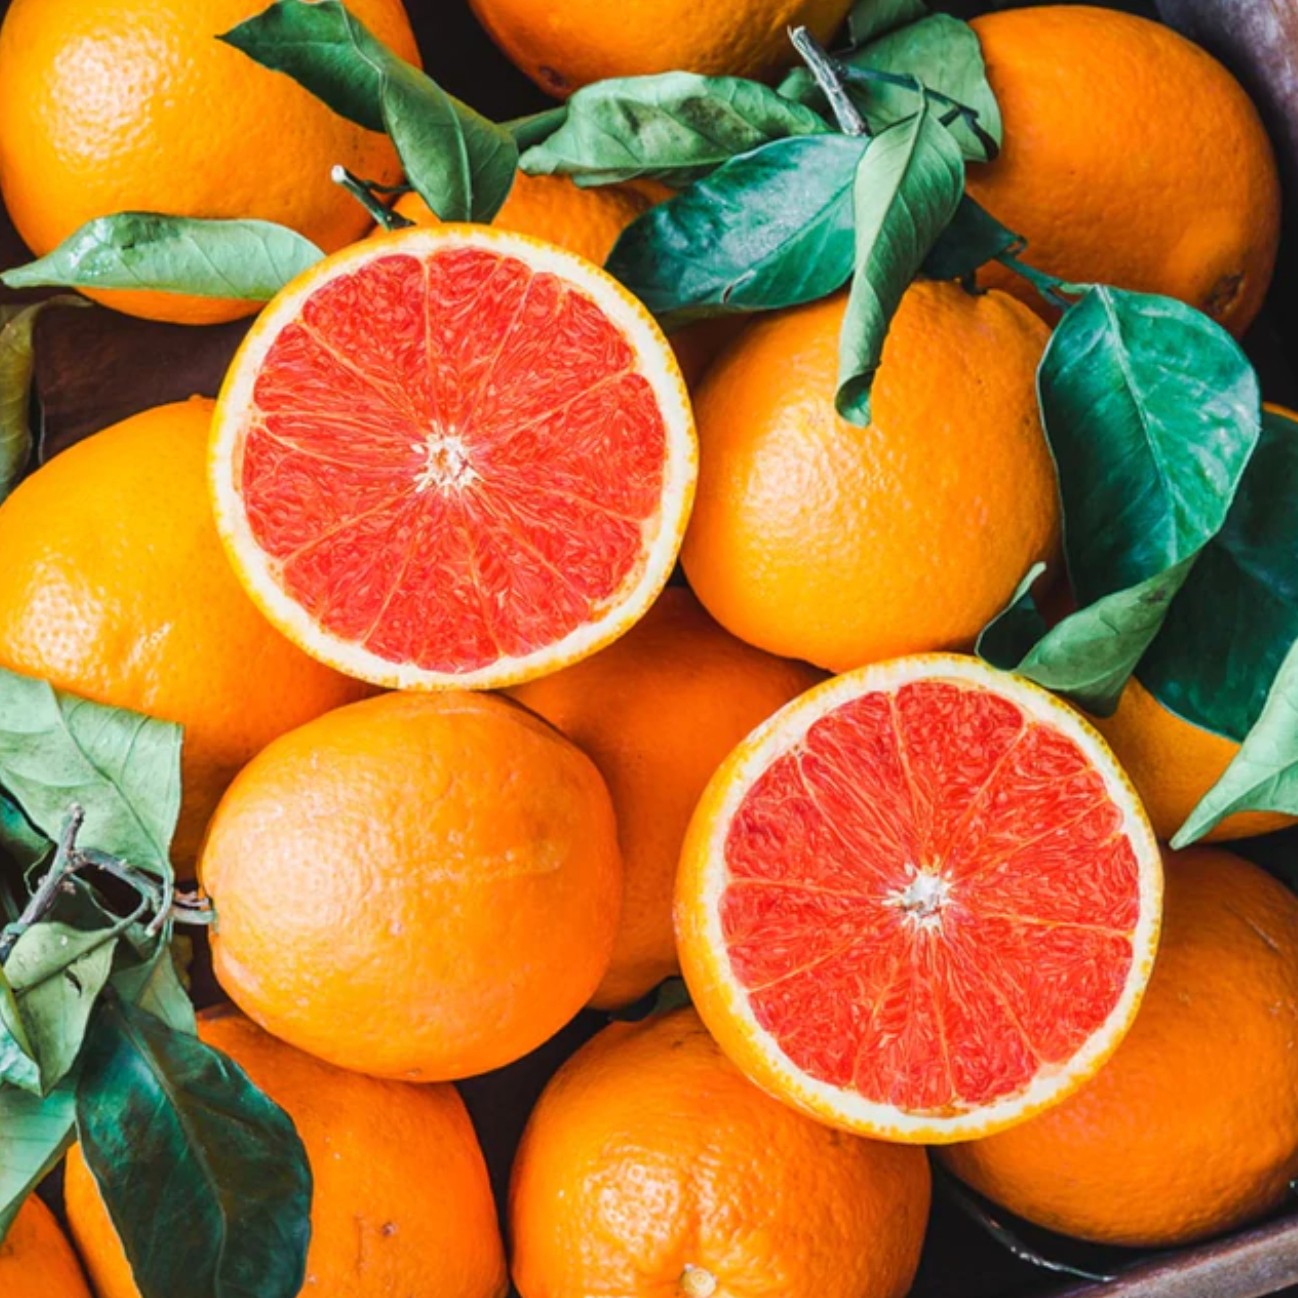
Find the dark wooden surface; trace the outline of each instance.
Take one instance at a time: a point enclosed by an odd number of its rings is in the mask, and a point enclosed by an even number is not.
[[[1067,1278],[1016,1258],[943,1195],[938,1194],[915,1298],[1089,1298],[1102,1292],[1114,1298],[1252,1298],[1298,1284],[1298,1214],[1195,1248],[1151,1257],[1117,1250],[1098,1251],[1022,1227],[1023,1238],[1040,1253],[1092,1270],[1121,1272],[1121,1278],[1109,1286],[1070,1283]],[[246,324],[194,329],[137,321],[98,309],[47,313],[39,327],[37,384],[41,417],[41,456],[46,457],[139,409],[196,393],[214,395]],[[447,89],[500,121],[545,106],[546,98],[508,64],[479,29],[463,0],[407,0],[427,68]],[[526,1116],[544,1084],[564,1059],[604,1023],[601,1015],[586,1013],[528,1059],[462,1086],[484,1145],[499,1200],[503,1203],[510,1162]],[[1281,327],[1293,296],[1282,282],[1245,344],[1262,375],[1267,399],[1298,405],[1293,342]],[[1250,851],[1294,880],[1298,852],[1292,836],[1275,836]],[[24,260],[26,253],[0,211],[0,268]],[[217,995],[200,949],[194,984],[202,1001]],[[999,5],[955,0],[940,6],[964,16]],[[1152,16],[1153,4],[1133,0],[1123,6]]]

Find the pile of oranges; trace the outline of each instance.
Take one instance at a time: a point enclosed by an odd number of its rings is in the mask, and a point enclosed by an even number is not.
[[[716,768],[755,728],[831,674],[903,655],[967,650],[1035,562],[1059,567],[1061,523],[1054,466],[1039,426],[1033,377],[1052,323],[1007,291],[983,293],[922,281],[907,292],[888,337],[867,430],[845,423],[832,407],[843,296],[740,324],[692,326],[672,336],[699,429],[700,477],[677,578],[627,634],[589,657],[500,692],[385,693],[319,662],[269,624],[232,568],[214,522],[206,478],[211,400],[160,406],[99,432],[35,470],[0,507],[0,665],[73,694],[183,724],[183,804],[172,857],[214,902],[213,963],[226,1003],[200,1015],[201,1039],[227,1053],[295,1120],[315,1173],[306,1287],[332,1298],[496,1298],[513,1283],[523,1298],[901,1297],[914,1281],[930,1207],[926,1152],[825,1126],[750,1082],[687,1006],[643,1014],[645,997],[680,972],[672,894],[689,821]],[[1219,847],[1167,852],[1162,947],[1134,1027],[1094,1079],[1044,1114],[938,1154],[943,1167],[1026,1220],[1083,1240],[1144,1247],[1188,1244],[1257,1219],[1281,1204],[1298,1172],[1298,898],[1261,869]],[[401,178],[391,145],[213,39],[264,7],[253,0],[12,0],[0,34],[0,190],[13,225],[40,256],[93,216],[127,210],[281,221],[332,252],[371,234],[367,214],[328,178],[334,163],[385,186]],[[1065,276],[1180,297],[1241,334],[1262,305],[1277,250],[1280,193],[1270,146],[1248,98],[1222,66],[1166,28],[1102,8],[1045,6],[975,20],[1006,128],[1003,156],[971,171],[970,191]],[[693,5],[472,0],[500,48],[545,90],[560,97],[596,79],[678,69],[769,78],[787,64],[784,25],[799,21],[827,42],[847,17],[848,0],[752,0],[710,14]],[[47,1298],[139,1298],[128,1261],[86,1163],[75,1148],[66,1165],[65,1209],[75,1254],[41,1200],[29,1199],[0,1247],[0,1294]],[[1177,717],[1133,680],[1114,717],[1096,721],[1165,842],[1239,748]],[[620,1012],[640,1002],[637,1021],[612,1021],[557,1072],[530,1116],[505,1204],[495,1202],[476,1134],[453,1083],[521,1060],[587,1007]],[[495,223],[602,263],[622,230],[664,196],[649,184],[582,190],[567,179],[522,176]],[[118,291],[93,294],[111,309],[195,326],[239,317],[248,303]],[[376,36],[409,61],[419,55],[400,0],[347,0]],[[1284,816],[1229,819],[1215,837],[1233,839],[1281,827]],[[1145,103],[1138,151],[1117,143],[1131,105]],[[412,195],[396,209],[422,226],[438,222]]]

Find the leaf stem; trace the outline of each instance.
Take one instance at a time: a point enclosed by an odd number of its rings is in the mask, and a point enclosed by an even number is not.
[[[75,803],[70,808],[59,839],[52,865],[16,921],[6,927],[0,935],[0,967],[6,962],[22,935],[42,919],[51,908],[70,875],[77,870],[76,838],[85,821],[85,811]]]
[[[1068,294],[1077,295],[1086,291],[1086,286],[1070,284],[1023,261],[1011,251],[1005,251],[994,259],[1029,282],[1046,302],[1062,310],[1066,310],[1073,305]]]
[[[842,132],[850,136],[869,136],[871,132],[864,118],[856,108],[843,84],[838,66],[804,25],[789,30],[790,40],[828,101]]]
[[[377,198],[372,190],[362,181],[341,165],[335,165],[331,172],[331,179],[350,193],[366,210],[375,222],[389,232],[414,226],[414,222],[390,209]]]

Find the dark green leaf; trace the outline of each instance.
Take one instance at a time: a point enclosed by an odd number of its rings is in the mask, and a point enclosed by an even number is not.
[[[119,1234],[143,1298],[295,1298],[304,1282],[312,1179],[306,1153],[288,1116],[256,1088],[235,1062],[190,1035],[173,1031],[154,1017],[111,996],[100,1003],[87,1038],[77,1096],[77,1128],[83,1151]]]
[[[29,417],[32,375],[34,368],[33,339],[36,320],[45,308],[52,305],[90,305],[83,299],[72,297],[58,297],[26,306],[0,307],[0,503],[4,500],[22,476],[30,460],[33,444]]]
[[[75,1086],[69,1080],[44,1099],[9,1086],[0,1086],[0,1237],[4,1233],[21,1204],[35,1187],[56,1165],[72,1142],[75,1111]]]
[[[35,1050],[21,1016],[16,996],[5,969],[0,969],[0,1087],[13,1086],[37,1095],[41,1094],[41,1073]]]
[[[168,848],[179,810],[181,729],[175,725],[57,692],[43,681],[0,670],[0,782],[36,828],[52,839],[57,838],[70,805],[78,802],[87,813],[80,843],[114,853],[134,866],[165,875],[170,871]]]
[[[517,167],[518,147],[511,133],[444,92],[432,79],[388,50],[337,0],[279,0],[267,10],[237,26],[223,38],[263,65],[288,74],[339,113],[372,130],[386,130],[391,137],[412,185],[441,219],[490,221],[506,199]]]
[[[917,113],[924,95],[933,101],[934,109],[958,141],[965,158],[983,162],[995,156],[1004,136],[999,108],[989,84],[978,38],[966,22],[938,13],[896,29],[843,56],[840,62],[851,98],[873,131],[880,131]],[[824,112],[824,97],[808,72],[795,69],[780,86],[781,94]]]
[[[771,309],[816,300],[839,289],[851,275],[853,255],[852,183],[867,141],[835,134],[781,140],[730,161],[676,197],[644,214],[625,231],[608,260],[608,269],[642,299],[652,311],[673,323],[704,315]]]
[[[848,33],[853,46],[860,46],[898,28],[903,27],[925,17],[929,11],[923,0],[858,0],[848,15]]]
[[[1099,287],[1091,290],[1064,316],[1043,356],[1038,381],[1043,420],[1059,472],[1063,508],[1066,558],[1079,609],[1016,665],[1025,674],[1073,696],[1097,714],[1111,713],[1123,686],[1167,616],[1170,601],[1201,559],[1203,549],[1222,527],[1260,433],[1260,399],[1256,377],[1234,340],[1206,316],[1169,299]]]
[[[255,301],[267,301],[291,280],[323,257],[320,249],[295,231],[269,222],[253,220],[201,220],[148,213],[130,212],[91,220],[43,258],[0,274],[0,281],[14,289],[53,286],[93,289],[143,290]]]
[[[124,948],[134,951],[136,958],[128,961],[120,958],[111,978],[112,985],[123,998],[159,1019],[175,1030],[193,1035],[197,1030],[194,1009],[180,977],[173,946],[183,940],[169,937],[170,925],[165,926],[162,935],[148,934],[142,925],[135,925],[125,933]]]
[[[24,870],[32,866],[53,849],[51,841],[32,825],[20,807],[0,787],[0,852]]]
[[[659,75],[605,80],[580,89],[568,100],[565,124],[522,157],[521,168],[530,174],[569,175],[586,184],[610,184],[638,177],[652,177],[681,187],[709,173],[729,159],[778,139],[828,133],[827,123],[811,109],[784,98],[765,85],[735,77],[706,77],[680,71]]]
[[[419,69],[392,59],[384,77],[381,98],[383,120],[405,167],[408,181],[438,216],[447,221],[491,221],[507,198],[517,170],[518,148],[510,133],[448,95]]]
[[[930,278],[942,280],[963,279],[1001,254],[1016,252],[1024,246],[1024,240],[999,222],[966,193],[962,198],[952,221],[942,233],[925,259],[923,271]]]
[[[964,165],[957,145],[926,105],[913,118],[889,128],[872,139],[859,164],[854,186],[856,241],[855,273],[841,335],[837,409],[844,418],[865,427],[870,421],[870,390],[894,312],[936,239],[954,215],[963,192]]]
[[[565,103],[531,114],[510,120],[501,125],[513,136],[520,150],[526,150],[542,143],[562,127],[567,119],[568,108]]]
[[[384,131],[381,103],[382,70],[394,56],[337,0],[281,0],[218,37],[263,66],[287,74],[340,115],[372,131]]]
[[[1203,797],[1171,841],[1177,850],[1197,841],[1232,814],[1247,810],[1270,811],[1298,815],[1298,642],[1294,643],[1282,663],[1260,715],[1237,754],[1215,785]]]
[[[1248,465],[1224,526],[1204,551],[1140,669],[1140,679],[1168,709],[1196,724],[1239,741],[1247,736],[1262,713],[1280,668],[1298,635],[1298,457],[1298,422],[1270,409],[1264,414],[1262,436]]]
[[[5,964],[4,972],[12,987],[33,1054],[39,1066],[38,1083],[41,1093],[47,1093],[66,1076],[75,1063],[92,1009],[110,974],[117,940],[112,930],[84,932],[58,923],[40,922],[22,934]]]

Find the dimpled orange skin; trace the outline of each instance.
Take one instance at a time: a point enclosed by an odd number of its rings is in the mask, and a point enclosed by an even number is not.
[[[178,869],[191,872],[203,831],[224,789],[243,764],[275,737],[321,713],[370,693],[370,689],[312,660],[271,627],[241,588],[221,546],[208,503],[205,466],[212,402],[198,399],[148,410],[80,442],[33,473],[0,508],[0,665],[102,703],[130,709],[184,725],[181,816],[172,851]]]
[[[494,40],[513,62],[547,92],[561,98],[596,80],[679,70],[706,74],[764,78],[796,60],[787,30],[804,25],[824,44],[835,35],[852,6],[852,0],[747,0],[703,10],[691,0],[657,0],[651,4],[610,5],[604,0],[565,0],[561,5],[543,0],[470,0],[471,7]]]
[[[516,1157],[509,1201],[514,1281],[523,1298],[584,1298],[591,1293],[660,1298],[901,1298],[911,1285],[923,1243],[930,1197],[929,1168],[922,1150],[840,1134],[796,1113],[758,1090],[726,1060],[692,1009],[686,1009],[634,1023],[612,1024],[589,1043],[555,1076],[534,1111]]]
[[[1055,471],[1037,414],[1034,375],[1048,332],[1038,317],[1006,294],[969,295],[955,285],[920,281],[908,289],[890,330],[873,392],[873,424],[863,430],[840,419],[832,408],[844,297],[777,314],[753,324],[707,373],[695,400],[701,450],[699,489],[681,557],[691,585],[713,616],[737,636],[772,653],[806,660],[838,672],[890,657],[925,651],[968,648],[983,625],[1008,602],[1017,584],[1036,560],[1054,561],[1060,539]]]
[[[602,267],[622,231],[652,205],[643,194],[625,185],[583,189],[565,176],[530,176],[519,171],[505,204],[492,220],[493,226],[531,236],[561,246]],[[395,211],[420,226],[439,223],[419,194],[409,194],[398,200]]]
[[[49,1209],[33,1194],[26,1200],[0,1245],[0,1292],[7,1298],[92,1298],[77,1258]],[[112,1298],[101,1293],[98,1298]]]
[[[392,184],[401,174],[391,142],[338,116],[285,75],[263,67],[216,38],[267,7],[260,0],[13,0],[0,33],[0,189],[15,226],[33,252],[43,256],[88,220],[122,211],[147,211],[202,218],[258,218],[291,226],[329,252],[358,238],[370,223],[365,211],[329,178],[332,165],[341,163],[363,177]],[[154,293],[114,292],[91,294],[111,307],[150,318],[197,324],[234,319],[258,310],[253,302]],[[401,0],[351,0],[349,10],[403,58],[417,63],[419,56]]]
[[[673,889],[681,846],[696,803],[720,761],[759,723],[823,677],[807,665],[769,656],[735,639],[713,622],[686,587],[670,587],[636,628],[598,654],[548,677],[513,688],[510,694],[556,726],[593,759],[609,785],[617,817],[625,871],[623,912],[612,962],[591,1003],[598,1008],[620,1007],[637,999],[678,970],[672,917]]]
[[[586,1003],[607,969],[619,917],[622,877],[613,810],[605,784],[591,761],[554,729],[515,704],[495,696],[448,692],[383,695],[326,715],[269,745],[239,776],[217,809],[200,863],[200,877],[220,917],[213,938],[214,971],[225,990],[252,1018],[286,1041],[339,1066],[391,1078],[436,1081],[471,1076],[513,1061],[546,1041]]]
[[[1018,1127],[969,1144],[948,1147],[940,1156],[957,1175],[1016,1214],[1063,1233],[1103,1242],[1136,1246],[1175,1246],[1235,1228],[1281,1204],[1298,1169],[1298,898],[1256,866],[1218,848],[1197,848],[1167,856],[1166,905],[1162,941],[1152,979],[1133,1027],[1110,1061],[1082,1091]]]
[[[505,1259],[486,1167],[465,1106],[453,1086],[417,1086],[383,1081],[330,1067],[274,1039],[227,1006],[200,1016],[201,1039],[234,1058],[259,1087],[290,1114],[306,1149],[313,1175],[312,1232],[302,1293],[320,1293],[332,1298],[387,1298],[417,1293],[432,1298],[500,1298],[506,1287]],[[69,1223],[100,1298],[140,1298],[122,1247],[78,1146],[69,1153],[65,1193]]]
[[[1109,718],[1088,717],[1108,742],[1138,790],[1159,840],[1169,841],[1210,788],[1216,783],[1239,751],[1240,744],[1181,718],[1163,705],[1134,677],[1124,690],[1115,713]],[[1206,836],[1208,842],[1238,839],[1271,832],[1293,823],[1293,818],[1276,812],[1240,812],[1228,817]]]
[[[1111,9],[1069,5],[1006,10],[973,19],[1004,121],[1004,148],[995,163],[969,167],[968,193],[1028,242],[1025,260],[1066,280],[1165,294],[1204,310],[1237,335],[1243,333],[1262,304],[1273,271],[1279,235],[1280,191],[1274,155],[1256,111],[1238,82],[1211,56],[1162,24]],[[1036,307],[1040,300],[1024,280],[995,265],[979,273],[983,283],[1008,289]]]

